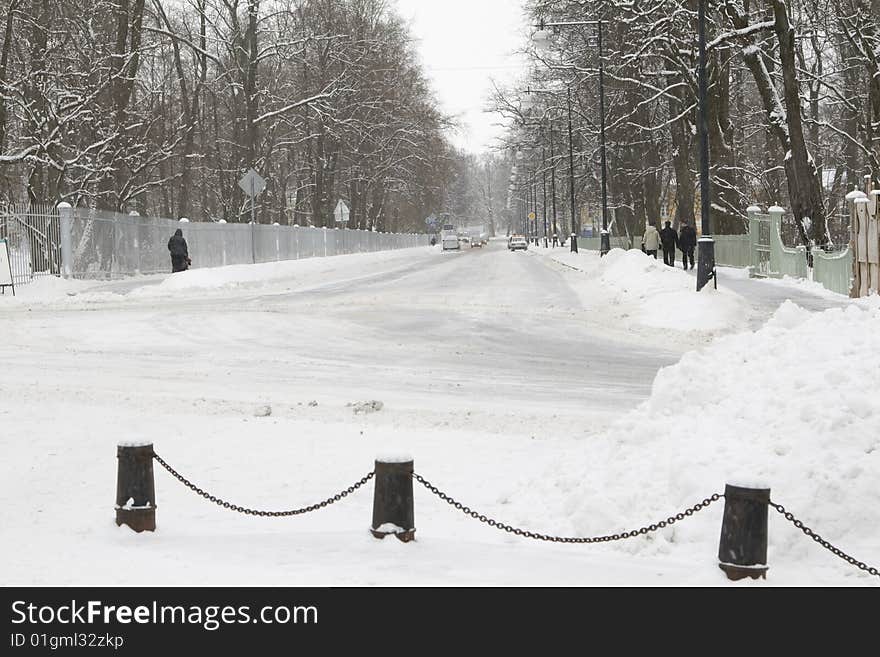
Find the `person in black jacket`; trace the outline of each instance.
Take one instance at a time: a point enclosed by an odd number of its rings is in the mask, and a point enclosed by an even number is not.
[[[666,220],[665,227],[659,232],[660,236],[664,260],[664,264],[670,266],[674,266],[675,254],[675,250],[678,243],[679,237],[675,229],[671,227],[671,222]]]
[[[697,242],[697,237],[695,229],[683,220],[678,242],[683,255],[683,266],[686,271],[688,268],[688,260],[690,263],[690,268],[694,269],[694,252]]]
[[[168,247],[171,256],[172,266],[172,273],[187,270],[191,262],[188,253],[188,248],[187,243],[182,234],[182,229],[177,229],[174,234],[169,240]]]

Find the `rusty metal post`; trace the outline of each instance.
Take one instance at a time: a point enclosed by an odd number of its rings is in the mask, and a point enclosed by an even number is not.
[[[118,445],[117,450],[118,465],[116,503],[116,522],[118,526],[127,525],[136,532],[155,531],[155,492],[153,462],[153,447],[152,443],[144,444],[123,443]]]
[[[414,468],[414,460],[376,459],[375,464],[374,500],[371,532],[374,537],[381,539],[390,534],[394,534],[400,541],[407,542],[414,540],[415,529],[414,524],[413,472]]]
[[[749,488],[727,484],[725,490],[725,502],[718,554],[719,566],[730,580],[738,580],[746,577],[766,579],[767,559],[769,488]]]

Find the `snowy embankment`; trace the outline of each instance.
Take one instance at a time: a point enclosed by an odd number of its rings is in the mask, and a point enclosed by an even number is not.
[[[438,251],[439,247],[414,247],[414,248],[253,264],[194,269],[173,274],[133,276],[113,281],[63,279],[52,276],[41,277],[28,284],[17,286],[15,298],[10,293],[5,300],[9,305],[60,302],[70,305],[121,300],[123,296],[132,299],[145,299],[209,294],[220,295],[233,294],[237,291],[267,293],[288,291],[321,283],[332,277],[337,284],[376,274],[376,267],[409,263],[415,255],[427,255]]]
[[[590,442],[590,446],[568,450],[553,469],[553,475],[528,481],[520,490],[523,498],[557,498],[576,533],[586,535],[618,531],[657,521],[724,489],[724,483],[760,484],[771,488],[771,497],[836,546],[873,566],[880,563],[880,487],[880,366],[880,301],[876,297],[859,304],[812,314],[787,301],[761,330],[720,338],[707,347],[685,354],[679,363],[660,370],[653,384],[651,397]],[[874,580],[823,550],[771,509],[769,563],[792,565],[804,560],[817,568],[836,569],[848,580],[870,583]],[[660,532],[654,539],[626,541],[620,549],[646,554],[693,554],[696,559],[708,561],[717,545],[717,528],[694,516]],[[817,578],[806,576],[806,563],[801,566],[807,584]]]
[[[699,294],[695,294],[695,277],[680,268],[665,266],[661,260],[652,258],[637,250],[612,249],[603,259],[593,250],[575,253],[562,249],[532,248],[534,252],[585,274],[583,285],[575,286],[586,307],[605,307],[622,325],[635,328],[663,329],[709,337],[725,332],[746,328],[751,315],[751,309],[746,299],[725,287],[716,290],[711,284]]]

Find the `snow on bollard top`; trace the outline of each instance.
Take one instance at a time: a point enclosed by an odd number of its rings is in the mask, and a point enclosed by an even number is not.
[[[868,200],[867,196],[863,195],[863,196],[853,199],[853,203],[858,204],[866,204],[870,203],[869,198]]]
[[[179,220],[180,223],[188,223],[191,221],[186,217],[181,217]]]
[[[759,206],[755,205],[751,205],[745,210],[749,213],[760,213],[763,211],[762,210]]]
[[[375,461],[382,463],[390,464],[397,463],[404,463],[413,462],[414,458],[410,455],[405,453],[384,453],[376,456]]]
[[[856,189],[846,194],[845,199],[848,200],[853,200],[857,199],[866,198],[866,194],[861,191]]]
[[[772,205],[768,210],[769,213],[777,213],[781,214],[785,212],[784,208],[781,207],[777,205]]]
[[[140,439],[142,440],[121,440],[117,442],[117,447],[144,447],[153,445],[153,440]]]
[[[770,484],[764,480],[740,476],[727,478],[725,482],[726,485],[739,488],[759,490],[770,490],[771,488]]]

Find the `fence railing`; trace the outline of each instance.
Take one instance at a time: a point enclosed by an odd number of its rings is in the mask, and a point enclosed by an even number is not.
[[[781,237],[780,229],[784,209],[778,206],[772,206],[768,211],[770,218],[770,240],[771,244],[770,255],[770,276],[777,277],[786,276],[804,278],[808,278],[807,254],[806,247],[802,246],[791,248],[784,246]]]
[[[154,460],[187,488],[212,503],[234,512],[261,517],[290,517],[321,510],[349,496],[371,480],[375,481],[370,531],[377,539],[392,535],[405,542],[415,540],[413,481],[418,482],[434,495],[469,517],[495,529],[528,539],[554,543],[579,544],[596,544],[631,539],[657,531],[684,520],[721,499],[725,499],[718,553],[718,565],[730,579],[767,577],[768,510],[772,507],[805,534],[837,556],[870,575],[880,577],[878,569],[854,558],[825,540],[770,497],[770,488],[747,487],[727,484],[723,493],[714,493],[690,507],[666,518],[637,528],[592,536],[566,536],[540,533],[501,522],[462,503],[437,487],[414,470],[414,461],[408,457],[376,460],[372,470],[349,486],[319,502],[307,506],[281,511],[260,510],[228,502],[196,485],[156,454],[152,443],[139,443],[120,443],[117,448],[116,525],[126,525],[137,532],[155,531],[156,498],[153,465]]]
[[[170,270],[167,242],[175,230],[181,228],[187,241],[193,268],[272,262],[405,248],[428,245],[429,236],[422,234],[381,233],[370,231],[272,225],[181,222],[167,219],[76,209],[70,211],[71,275],[77,278],[114,278],[122,276],[165,272]]]
[[[422,234],[380,233],[372,231],[291,226],[191,222],[70,207],[62,202],[58,207],[38,205],[0,205],[0,235],[9,241],[14,282],[21,285],[41,276],[62,276],[85,279],[110,279],[139,274],[152,274],[170,271],[170,256],[167,248],[168,238],[180,227],[187,241],[193,268],[217,267],[227,265],[261,263],[425,246],[430,236]]]
[[[716,263],[723,266],[740,267],[746,267],[750,265],[749,235],[725,235],[723,236],[714,236],[716,253]],[[618,248],[626,250],[633,248],[640,248],[641,237],[636,236],[631,247],[627,236],[611,236],[610,241],[611,248]],[[578,247],[594,251],[599,251],[601,247],[600,238],[596,237],[589,238],[578,238]],[[682,258],[681,250],[676,249],[675,261],[680,262]]]
[[[60,224],[58,211],[54,206],[39,204],[0,204],[0,239],[5,238],[8,243],[13,282],[17,285],[22,285],[42,276],[60,275],[62,271],[60,241]]]
[[[813,249],[813,280],[820,283],[828,290],[841,294],[848,295],[851,291],[853,267],[853,258],[851,249],[847,248],[841,252],[827,253],[819,249]]]

